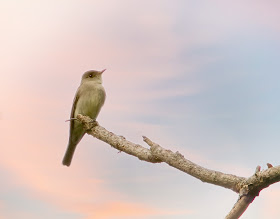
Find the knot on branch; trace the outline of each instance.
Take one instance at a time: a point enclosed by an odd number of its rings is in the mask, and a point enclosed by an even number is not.
[[[259,196],[260,191],[263,189],[268,187],[271,183],[271,178],[269,174],[268,174],[271,169],[273,169],[273,167],[268,167],[269,169],[265,171],[261,171],[261,170],[260,166],[257,166],[256,170],[253,176],[249,177],[249,178],[239,183],[238,188],[239,186],[239,192],[240,198],[244,196],[248,196],[253,197]]]
[[[239,198],[241,198],[245,196],[250,197],[254,197],[259,196],[259,194],[261,190],[262,189],[257,188],[252,184],[244,184],[241,188],[239,194]]]

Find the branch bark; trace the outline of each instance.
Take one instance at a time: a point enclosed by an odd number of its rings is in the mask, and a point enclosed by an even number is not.
[[[238,218],[245,212],[248,207],[253,201],[255,197],[256,196],[252,196],[248,195],[249,196],[244,196],[240,198],[229,213],[225,218],[226,219],[236,219]]]
[[[92,122],[91,118],[78,114],[77,118],[84,126],[87,131],[87,133],[119,150],[136,157],[144,161],[154,163],[159,163],[164,162],[171,166],[188,174],[204,182],[230,189],[239,194],[239,199],[226,217],[226,219],[238,219],[245,211],[262,189],[266,188],[272,184],[280,181],[280,166],[273,167],[271,164],[268,164],[268,169],[262,171],[261,172],[259,166],[256,171],[251,177],[247,178],[208,169],[198,165],[190,161],[177,151],[175,153],[170,150],[165,149],[159,145],[153,142],[147,137],[143,136],[143,139],[151,148],[146,148],[138,144],[133,143],[127,140],[123,136],[119,136],[111,132],[100,126],[97,122]]]

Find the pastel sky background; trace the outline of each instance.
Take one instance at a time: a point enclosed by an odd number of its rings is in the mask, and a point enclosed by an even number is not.
[[[120,219],[124,218],[147,219],[206,219],[224,218],[237,200],[237,194],[225,189],[204,183],[164,164],[149,164],[114,149],[104,143],[86,135],[79,145],[70,168],[64,167],[61,163],[68,140],[69,124],[64,122],[69,117],[73,98],[80,81],[82,73],[90,69],[107,69],[103,76],[104,86],[107,92],[107,100],[98,118],[99,123],[109,130],[123,136],[132,141],[144,145],[141,135],[145,135],[161,145],[174,151],[179,151],[192,161],[208,168],[247,177],[253,174],[258,164],[265,168],[267,161],[278,166],[280,150],[280,103],[279,99],[280,63],[280,24],[280,1],[240,0],[231,1],[219,0],[206,1],[198,0],[140,0],[58,0],[39,1],[25,0],[0,0],[0,7],[0,84],[0,135],[1,139],[0,180],[0,218],[7,219]],[[280,218],[280,184],[276,184],[261,192],[242,218],[247,219]]]

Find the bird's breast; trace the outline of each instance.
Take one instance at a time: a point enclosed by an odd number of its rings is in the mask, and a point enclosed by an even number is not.
[[[75,112],[75,118],[77,114],[80,114],[85,115],[95,120],[100,110],[104,103],[105,99],[105,92],[102,86],[98,86],[100,87],[94,87],[89,89],[85,89],[85,91],[81,93],[81,94],[77,103],[76,109]]]

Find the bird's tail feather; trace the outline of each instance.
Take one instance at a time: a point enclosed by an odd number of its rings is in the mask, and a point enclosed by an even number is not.
[[[77,144],[75,145],[73,145],[69,143],[68,147],[63,159],[62,164],[68,166],[70,166],[72,160]]]
[[[84,132],[80,134],[79,137],[73,140],[73,138],[72,140],[70,135],[69,142],[69,143],[63,159],[62,164],[68,166],[70,166],[72,160],[76,147],[80,141],[83,137],[85,133],[86,132]]]

